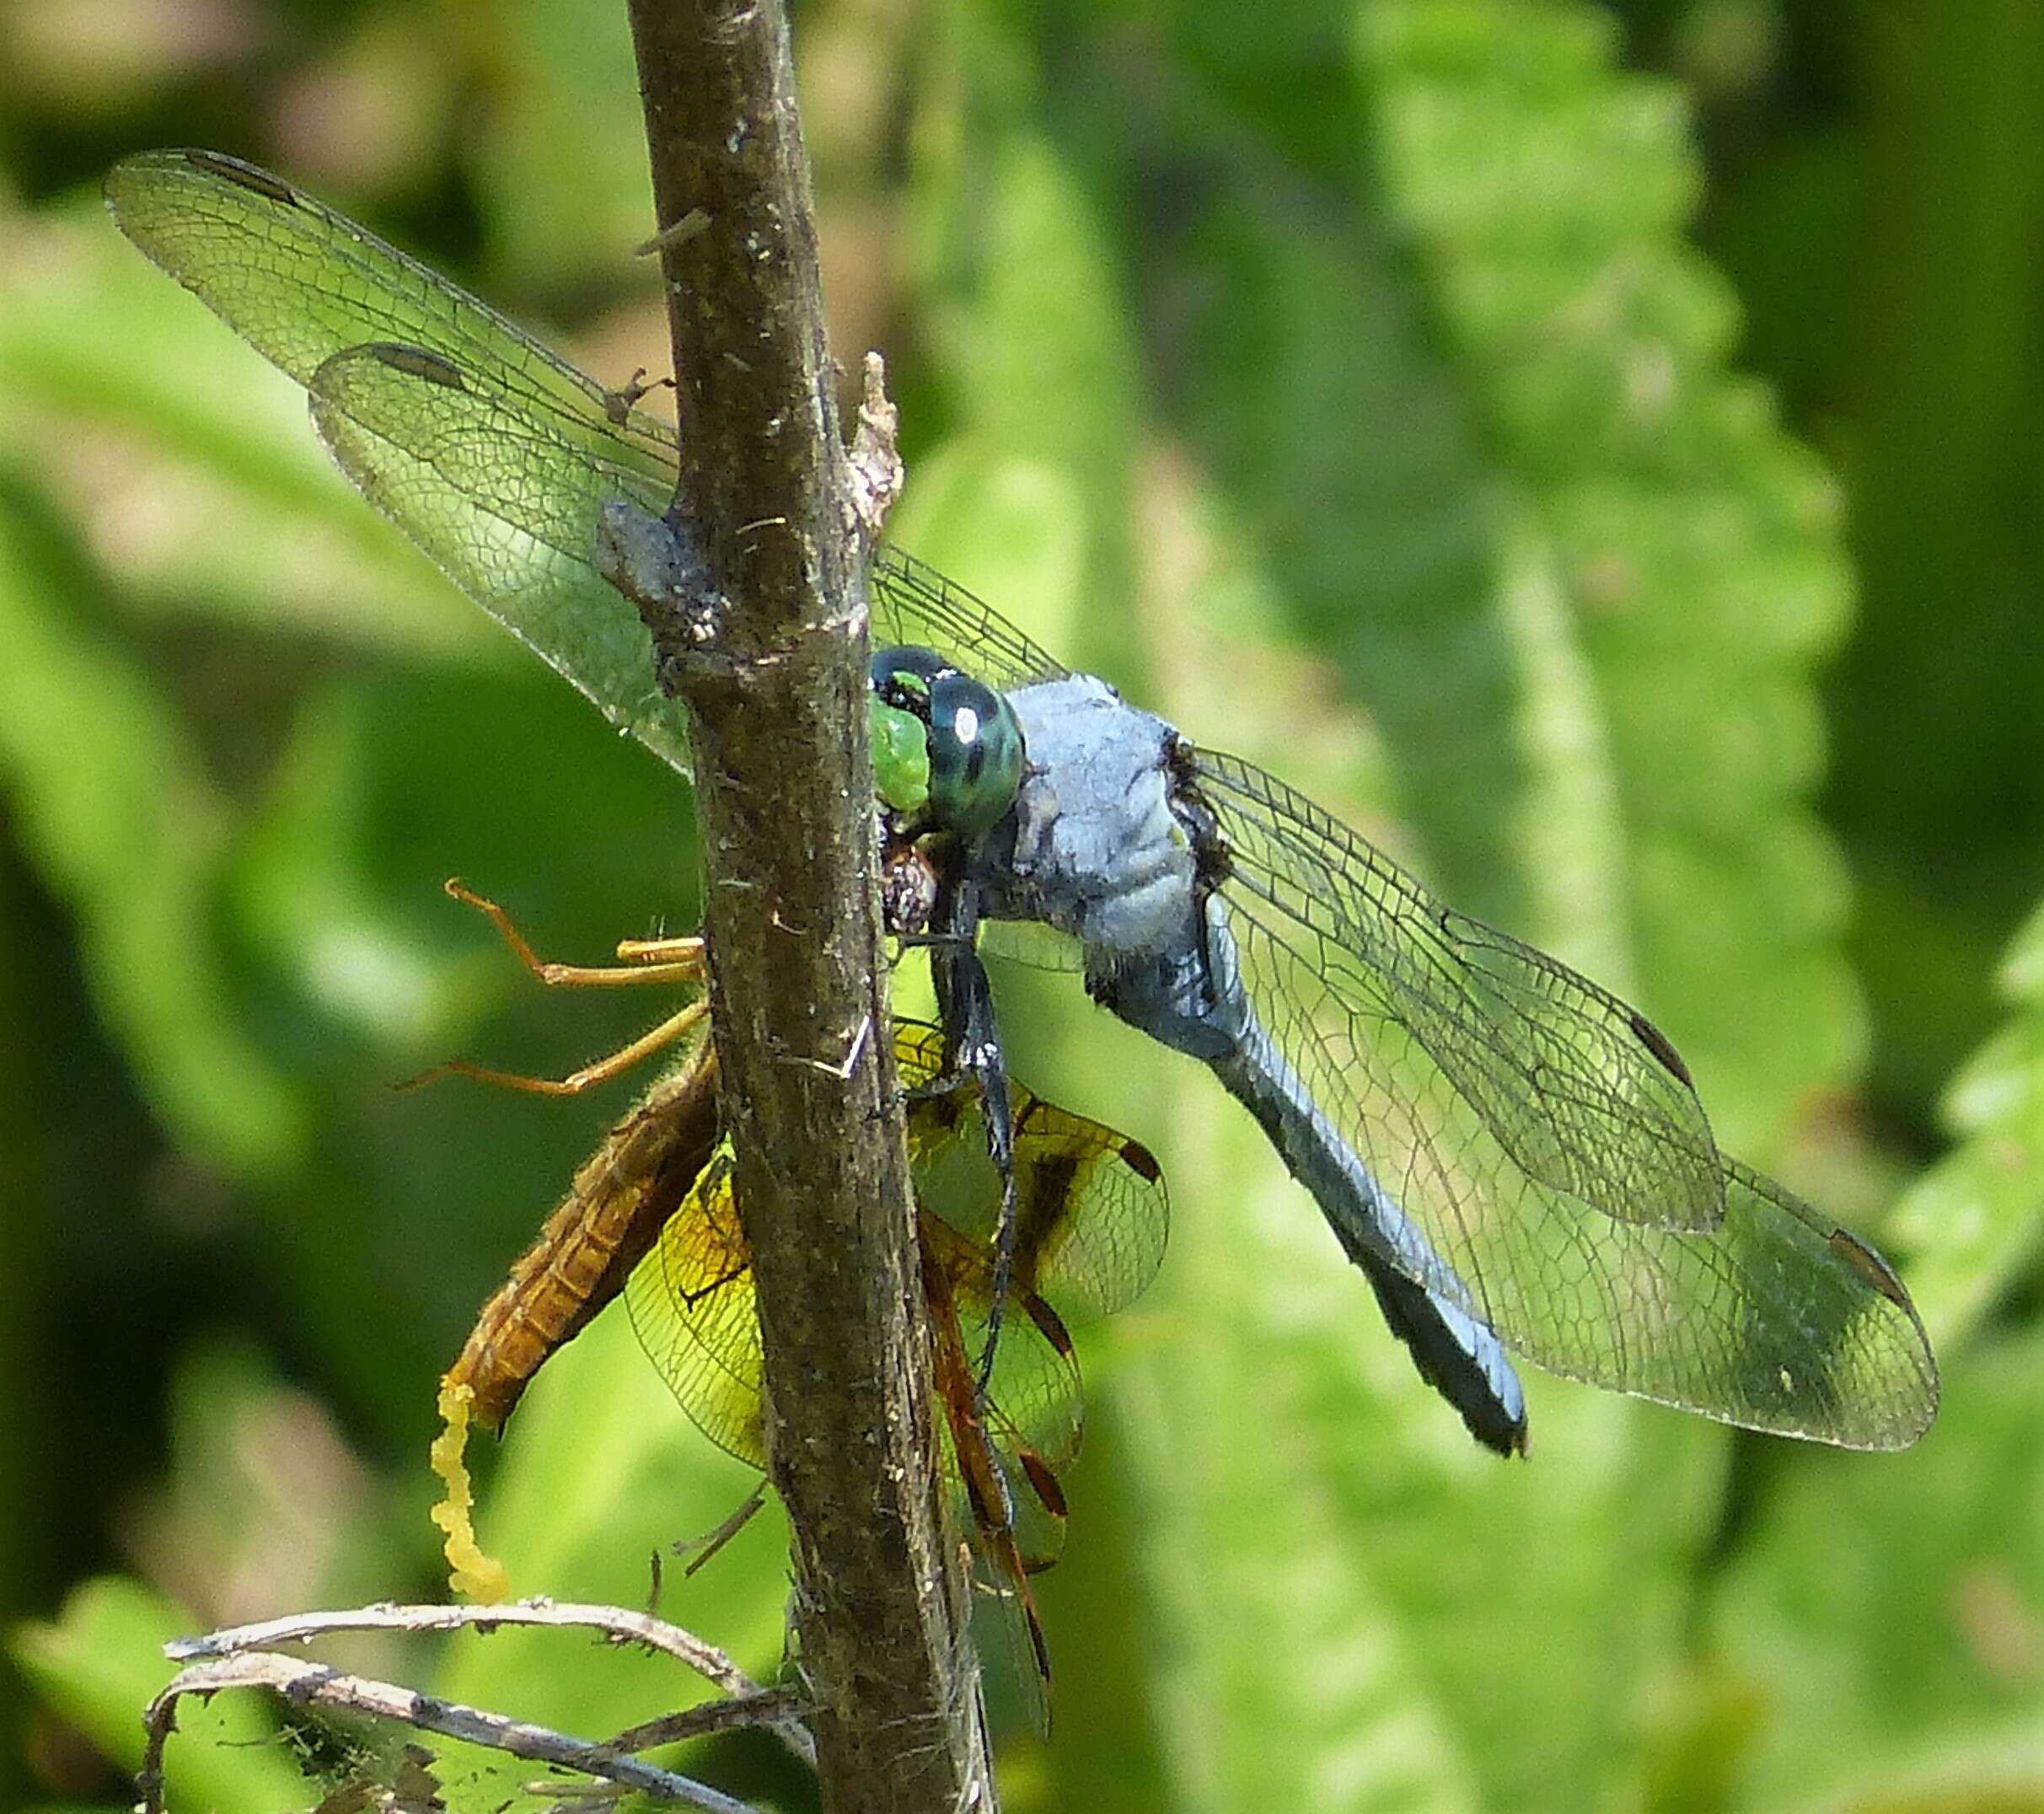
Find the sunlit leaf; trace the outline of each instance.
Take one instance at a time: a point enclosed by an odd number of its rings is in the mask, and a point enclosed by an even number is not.
[[[2033,1330],[2014,1339],[1981,1344],[1952,1360],[1939,1426],[1915,1452],[1870,1465],[1863,1457],[1821,1456],[1780,1484],[1709,1601],[1709,1638],[1725,1663],[1750,1683],[1766,1711],[1741,1787],[1746,1806],[1870,1808],[2022,1805],[2044,1797],[2044,1637],[2037,1618],[2044,1592],[2044,1345]]]
[[[43,1697],[125,1768],[139,1768],[142,1751],[142,1710],[175,1672],[161,1654],[167,1640],[193,1634],[192,1621],[162,1597],[132,1581],[102,1577],[74,1589],[57,1620],[14,1626],[8,1637],[12,1658]],[[265,1814],[306,1805],[308,1788],[279,1735],[273,1704],[260,1693],[244,1691],[180,1704],[178,1730],[166,1752],[170,1806],[214,1808],[221,1814]]]
[[[1425,309],[1445,329],[1447,356],[1521,548],[1530,535],[1553,595],[1548,625],[1574,646],[1558,669],[1508,608],[1500,619],[1525,690],[1519,735],[1529,774],[1559,779],[1583,748],[1581,733],[1554,734],[1551,673],[1565,674],[1608,758],[1602,808],[1623,830],[1617,900],[1640,993],[1689,1058],[1723,1142],[1735,1151],[1772,1130],[1798,1091],[1843,1075],[1859,1059],[1860,1019],[1836,945],[1843,902],[1837,862],[1804,803],[1819,760],[1812,669],[1843,628],[1849,593],[1833,482],[1780,430],[1766,393],[1727,368],[1738,319],[1728,287],[1681,239],[1703,185],[1684,103],[1673,86],[1615,68],[1613,28],[1596,8],[1401,0],[1360,10],[1355,40],[1386,206],[1412,254]],[[1575,888],[1548,890],[1537,878],[1557,854],[1565,878],[1581,872],[1538,781],[1525,797],[1516,842],[1548,929],[1565,935]]]
[[[40,512],[17,481],[0,489],[0,772],[14,802],[19,835],[76,919],[94,989],[158,1115],[183,1139],[228,1170],[264,1175],[288,1162],[306,1137],[305,1106],[239,1025],[212,919],[212,893],[228,818],[171,703],[130,650],[89,620],[81,605],[103,582],[40,521]]]
[[[2039,910],[2017,936],[2001,968],[2002,992],[2014,1012],[2010,1022],[1969,1061],[1946,1092],[1943,1115],[1958,1146],[1913,1184],[1896,1209],[1886,1227],[1912,1256],[1911,1286],[1933,1334],[1945,1342],[1966,1339],[1998,1296],[2019,1280],[2044,1239],[2044,910]]]

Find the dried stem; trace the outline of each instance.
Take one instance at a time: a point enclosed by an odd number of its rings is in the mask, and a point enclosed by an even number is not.
[[[245,1688],[268,1688],[297,1706],[355,1713],[566,1768],[715,1814],[755,1814],[749,1806],[692,1779],[639,1761],[633,1752],[705,1732],[755,1725],[772,1730],[807,1760],[812,1754],[791,1695],[783,1690],[762,1690],[721,1650],[665,1621],[626,1609],[540,1602],[491,1607],[383,1604],[355,1610],[294,1615],[173,1642],[166,1653],[189,1664],[153,1701],[144,1718],[148,1739],[137,1784],[142,1814],[163,1814],[164,1752],[183,1698]],[[378,1629],[423,1632],[469,1626],[486,1631],[506,1625],[552,1625],[597,1629],[614,1642],[646,1645],[673,1656],[727,1691],[727,1699],[641,1725],[607,1742],[593,1742],[260,1647],[271,1644],[308,1641],[338,1631]]]

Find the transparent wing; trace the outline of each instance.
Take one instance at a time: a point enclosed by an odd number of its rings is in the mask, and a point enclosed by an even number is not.
[[[1231,865],[1231,898],[1284,916],[1309,943],[1331,990],[1365,1019],[1392,1028],[1461,1098],[1521,1171],[1617,1219],[1663,1226],[1709,1228],[1723,1215],[1724,1191],[1715,1143],[1690,1077],[1671,1045],[1642,1014],[1553,958],[1446,907],[1376,848],[1281,782],[1239,759],[1202,750],[1195,755],[1199,793],[1215,811]]]
[[[348,477],[467,593],[593,700],[606,716],[687,773],[687,737],[681,711],[653,687],[649,637],[631,609],[593,567],[598,507],[616,496],[659,514],[674,491],[678,454],[672,429],[584,375],[475,296],[281,179],[240,159],[196,149],[142,153],[117,163],[105,181],[106,201],[122,232],[266,356],[312,392],[319,429]],[[1017,685],[1064,672],[1048,655],[971,596],[912,557],[885,549],[875,559],[871,582],[876,641],[931,644],[997,685]]]
[[[332,356],[313,375],[313,421],[336,463],[359,490],[464,590],[596,705],[606,718],[686,775],[690,761],[684,710],[658,690],[650,632],[630,604],[592,565],[598,513],[604,501],[620,497],[655,515],[666,509],[673,480],[637,471],[604,424],[539,412],[505,388],[496,368],[459,365],[410,346],[371,342]]]
[[[1145,1147],[1115,1130],[1049,1103],[1010,1079],[1011,1107],[1014,1116],[1017,1208],[1012,1260],[1014,1285],[1038,1299],[1060,1323],[1081,1323],[1123,1309],[1148,1286],[1161,1262],[1169,1232],[1168,1195],[1157,1162]],[[977,1085],[968,1083],[941,1095],[914,1098],[909,1113],[909,1151],[920,1204],[961,1239],[963,1253],[990,1256],[1001,1199],[1001,1183],[990,1158]],[[944,1037],[935,1027],[904,1020],[897,1022],[896,1067],[904,1087],[913,1092],[942,1073]],[[958,1276],[962,1314],[974,1312],[983,1279]]]
[[[1907,1293],[1874,1251],[1770,1181],[1717,1154],[1667,1043],[1628,1009],[1553,961],[1442,908],[1362,840],[1247,764],[1200,752],[1198,783],[1227,839],[1231,871],[1221,889],[1245,985],[1259,1019],[1308,1093],[1440,1258],[1419,1282],[1489,1325],[1506,1344],[1549,1370],[1747,1426],[1864,1448],[1905,1446],[1927,1426],[1938,1399],[1934,1361]],[[1322,1199],[1331,1218],[1355,1212]]]
[[[711,1441],[738,1458],[763,1470],[766,1465],[762,1405],[763,1362],[749,1253],[738,1221],[728,1146],[711,1159],[627,1281],[625,1295],[632,1323],[645,1351],[688,1415]]]
[[[1061,1550],[1065,1511],[1060,1476],[1077,1458],[1083,1436],[1083,1387],[1066,1322],[1108,1315],[1129,1303],[1154,1278],[1168,1236],[1168,1199],[1160,1170],[1148,1150],[1114,1130],[1054,1107],[1011,1081],[1017,1201],[1009,1298],[983,1408],[974,1406],[968,1366],[960,1368],[962,1403],[951,1405],[953,1486],[963,1513],[984,1527],[991,1517],[1006,1527],[1000,1541],[983,1528],[983,1547],[995,1552],[1010,1543],[1028,1570],[1048,1566]],[[1002,1190],[988,1151],[978,1087],[969,1081],[952,1091],[910,1097],[908,1115],[909,1151],[920,1208],[924,1275],[941,1343],[947,1328],[963,1355],[984,1352],[992,1302],[992,1270]],[[945,1042],[940,1028],[905,1020],[896,1022],[896,1064],[902,1085],[913,1093],[942,1074]],[[985,1475],[996,1469],[1004,1489],[995,1496]]]
[[[650,638],[630,606],[593,568],[596,508],[605,497],[620,496],[659,513],[673,492],[677,454],[670,429],[607,392],[476,298],[278,178],[241,161],[202,151],[160,151],[123,159],[106,176],[105,198],[118,225],[148,257],[196,293],[264,355],[314,393],[315,421],[345,473],[472,598],[591,698],[609,718],[685,773],[688,748],[683,713],[654,686]]]
[[[1001,691],[1064,676],[1067,671],[1049,654],[970,593],[915,557],[889,547],[876,555],[871,575],[872,639],[875,648],[899,644],[925,646],[951,657],[960,668]]]
[[[1033,1541],[1054,1555],[1063,1511],[1054,1475],[1076,1457],[1082,1426],[1082,1391],[1070,1338],[1048,1295],[1060,1294],[1082,1315],[1108,1314],[1146,1285],[1161,1259],[1169,1219],[1162,1178],[1148,1151],[1111,1129],[1055,1108],[1016,1086],[1019,1217],[1013,1294],[985,1408],[985,1429]],[[762,1363],[750,1262],[737,1212],[728,1145],[711,1156],[630,1277],[624,1293],[640,1343],[691,1419],[717,1445],[754,1465],[765,1465],[761,1419]],[[977,1089],[912,1098],[907,1108],[912,1173],[920,1205],[925,1278],[947,1312],[982,1342],[990,1297],[991,1243],[1001,1194],[976,1108]],[[903,1020],[896,1024],[897,1065],[911,1091],[941,1073],[944,1039],[936,1028]]]
[[[1085,968],[1084,948],[1076,939],[1042,922],[1022,920],[981,921],[978,947],[981,955],[1005,963],[1040,973],[1081,976]]]
[[[469,367],[491,366],[539,412],[577,415],[592,404],[602,416],[606,399],[600,388],[489,306],[413,258],[271,173],[239,159],[207,150],[173,149],[138,153],[117,162],[105,177],[103,193],[116,223],[148,257],[196,293],[243,337],[303,386],[332,354],[371,341],[416,345]],[[641,412],[622,412],[618,439],[641,446],[648,459],[672,461],[672,436],[662,424]]]

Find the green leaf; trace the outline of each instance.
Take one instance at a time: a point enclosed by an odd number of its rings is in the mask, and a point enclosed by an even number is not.
[[[180,1139],[232,1173],[271,1176],[299,1151],[307,1135],[305,1104],[239,1029],[212,918],[212,893],[228,818],[184,727],[155,682],[125,645],[89,620],[84,606],[101,582],[40,519],[40,507],[21,483],[0,477],[0,776],[13,802],[21,837],[51,888],[74,913],[92,985],[156,1111]]]
[[[577,278],[612,284],[633,275],[649,299],[657,293],[657,266],[648,259],[631,271],[628,255],[652,233],[653,206],[628,17],[623,10],[593,11],[577,0],[521,0],[492,13],[486,36],[490,81],[518,101],[490,109],[479,137],[478,174],[494,252],[512,282],[523,287],[561,287]]]
[[[0,443],[73,513],[95,555],[121,583],[116,603],[146,617],[223,619],[271,635],[308,635],[378,649],[413,649],[483,664],[512,658],[432,572],[335,475],[309,432],[303,396],[197,303],[167,292],[163,276],[114,232],[95,196],[66,212],[19,223],[0,244]]]
[[[1726,370],[1737,314],[1725,285],[1679,238],[1703,184],[1682,98],[1671,85],[1616,70],[1612,24],[1590,6],[1394,0],[1360,11],[1355,39],[1384,203],[1405,241],[1520,549],[1534,537],[1575,647],[1569,690],[1601,717],[1623,845],[1609,846],[1640,993],[1688,1056],[1721,1135],[1734,1151],[1778,1127],[1784,1104],[1859,1063],[1861,1017],[1836,946],[1844,895],[1837,858],[1804,803],[1820,759],[1811,669],[1842,631],[1850,589],[1832,482],[1778,427],[1765,393]],[[1519,733],[1533,776],[1574,761],[1578,743],[1542,736],[1543,670],[1508,612],[1504,620],[1525,698]],[[1555,853],[1539,781],[1524,796],[1517,842],[1527,874],[1539,876]]]
[[[929,321],[952,432],[980,437],[1005,459],[1059,472],[1070,486],[1086,555],[1087,596],[1108,607],[1087,613],[1082,641],[1058,647],[1061,659],[1089,664],[1112,659],[1133,574],[1127,530],[1139,417],[1129,307],[1108,221],[1068,158],[1016,113],[1030,83],[1024,46],[1009,39],[991,10],[963,8],[950,17],[941,47],[963,58],[954,83],[932,84],[936,100],[919,125],[920,158],[912,185],[912,265]],[[1003,123],[980,135],[968,130],[984,115]],[[976,583],[969,570],[954,575],[968,587]]]
[[[1942,1118],[1959,1146],[1910,1186],[1886,1225],[1896,1241],[1912,1254],[1911,1285],[1929,1328],[1942,1345],[1967,1339],[1998,1296],[2021,1281],[2044,1233],[2044,908],[2038,910],[2012,942],[2000,971],[2001,991],[2015,1012],[2009,1023],[1970,1060],[1945,1093]]]
[[[968,574],[984,575],[984,585],[999,593],[1001,615],[1051,649],[1066,647],[1077,635],[1086,566],[1085,513],[1078,485],[1064,465],[1008,455],[995,437],[973,434],[944,443],[917,461],[915,484],[904,496],[892,524],[903,545],[968,587]]]
[[[41,1696],[125,1768],[137,1768],[142,1760],[142,1711],[175,1672],[163,1658],[163,1645],[196,1629],[193,1622],[163,1597],[131,1581],[101,1577],[74,1589],[56,1621],[14,1626],[8,1645],[13,1660]],[[165,1758],[170,1806],[215,1809],[221,1814],[266,1814],[306,1804],[308,1787],[280,1743],[273,1704],[266,1694],[239,1690],[207,1699],[185,1699]]]
[[[1751,1807],[1906,1808],[2026,1805],[2044,1797],[2044,1697],[2036,1612],[2044,1593],[2044,1337],[2035,1331],[1947,1360],[1947,1393],[1939,1425],[1915,1451],[1894,1457],[1811,1456],[1768,1499],[1709,1602],[1708,1631],[1714,1650],[1765,1709],[1741,1797]]]

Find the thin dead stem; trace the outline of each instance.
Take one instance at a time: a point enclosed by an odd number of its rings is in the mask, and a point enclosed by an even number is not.
[[[237,1688],[267,1688],[296,1706],[355,1713],[581,1772],[599,1783],[618,1784],[713,1814],[755,1814],[749,1806],[693,1779],[642,1762],[633,1753],[688,1737],[748,1726],[770,1731],[802,1761],[813,1765],[814,1748],[795,1693],[786,1688],[762,1688],[722,1650],[668,1621],[632,1609],[537,1599],[492,1607],[381,1603],[359,1608],[298,1613],[171,1642],[165,1654],[187,1666],[153,1701],[145,1717],[148,1742],[137,1784],[142,1814],[164,1814],[164,1758],[182,1699]],[[422,1633],[469,1628],[486,1633],[507,1626],[591,1629],[613,1644],[641,1645],[673,1658],[722,1690],[726,1698],[641,1725],[606,1742],[591,1741],[393,1684],[347,1673],[313,1660],[279,1653],[272,1645],[306,1643],[337,1632],[383,1630]]]

